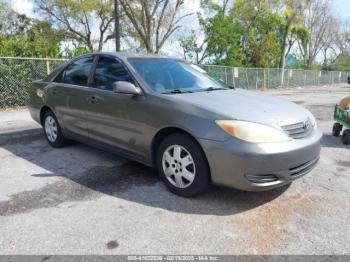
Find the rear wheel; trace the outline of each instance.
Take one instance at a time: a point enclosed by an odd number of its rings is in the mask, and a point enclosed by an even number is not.
[[[333,136],[339,137],[337,136],[339,136],[341,132],[343,127],[342,125],[338,123],[334,123],[332,132]]]
[[[160,176],[167,187],[170,191],[181,196],[190,197],[198,195],[206,191],[210,186],[210,172],[206,158],[200,146],[188,135],[180,133],[176,133],[165,138],[160,145],[157,152],[157,165]]]
[[[55,116],[53,112],[51,111],[47,111],[44,116],[43,119],[43,126],[47,141],[48,141],[50,145],[57,148],[65,146],[67,141],[64,137],[62,133],[61,129]]]
[[[344,131],[342,136],[342,140],[343,144],[348,145],[350,144],[350,130],[348,129]]]

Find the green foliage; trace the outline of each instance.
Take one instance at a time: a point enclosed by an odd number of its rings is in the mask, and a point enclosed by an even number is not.
[[[254,26],[250,27],[246,34],[247,34],[247,43],[245,51],[247,55],[248,63],[255,67],[276,67],[278,66],[281,53],[279,34],[281,30],[281,23],[282,25],[281,17],[277,14],[272,13],[265,10],[256,16]]]
[[[193,62],[198,64],[200,63],[199,58],[199,53],[203,51],[203,47],[198,45],[196,39],[196,35],[194,31],[192,31],[190,36],[181,38],[179,41],[180,45],[184,51],[184,56],[186,59],[190,59]]]
[[[51,26],[49,23],[34,19],[29,18],[24,15],[21,15],[12,10],[8,5],[2,4],[0,7],[0,16],[1,20],[0,25],[1,28],[0,33],[0,56],[32,57],[60,57],[60,43],[63,38],[62,34]]]
[[[303,1],[289,0],[238,0],[234,1],[233,5],[229,10],[228,1],[222,1],[202,0],[202,6],[210,15],[206,18],[199,14],[199,22],[205,34],[205,44],[207,48],[208,56],[212,58],[214,63],[219,64],[233,66],[256,67],[279,67],[287,49],[288,45],[292,45],[295,39],[301,39],[303,43],[307,43],[309,36],[308,31],[301,25],[299,13]],[[184,51],[193,49],[196,45],[195,38],[190,37],[180,43]]]
[[[333,70],[336,70],[350,72],[350,52],[348,52],[338,57],[335,61],[331,66],[332,71]]]
[[[308,30],[302,25],[299,24],[294,26],[291,29],[291,33],[296,35],[302,42],[303,43],[307,43],[309,40],[310,34]]]
[[[59,44],[59,40],[54,41],[54,40],[49,38],[44,34],[40,32],[37,28],[33,28],[30,32],[24,34],[20,34],[12,36],[8,36],[0,35],[0,56],[26,57],[60,57],[61,53],[60,52]]]
[[[233,20],[231,16],[227,16],[220,12],[219,14],[207,20],[205,28],[205,33],[207,36],[207,47],[208,53],[214,56],[215,61],[214,62],[218,64],[228,65],[241,66],[245,59],[244,55],[241,51],[242,48],[241,43],[241,37],[243,29],[239,24]]]
[[[281,34],[283,19],[280,15],[271,11],[262,4],[258,9],[255,1],[250,1],[236,0],[233,7],[228,13],[221,11],[217,5],[212,6],[217,13],[213,16],[205,20],[200,18],[206,35],[208,51],[209,54],[214,57],[214,63],[233,66],[270,67],[276,67],[279,62],[281,51],[281,41],[279,38]]]
[[[73,48],[65,48],[64,54],[65,52],[65,57],[69,58],[73,58],[77,56],[84,55],[82,54],[87,54],[91,52],[87,47],[81,44],[75,44]]]
[[[13,57],[61,57],[60,44],[63,38],[60,32],[52,28],[50,24],[35,19],[31,19],[23,15],[19,15],[6,5],[0,5],[0,57],[10,56]],[[56,66],[53,62],[34,60],[10,59],[0,58],[0,107],[8,107],[26,104],[28,98],[27,87],[32,80],[39,79],[45,76],[49,73],[50,69]]]

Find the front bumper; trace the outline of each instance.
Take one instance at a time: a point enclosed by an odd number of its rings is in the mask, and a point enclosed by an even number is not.
[[[204,150],[208,160],[211,172],[211,176],[213,184],[226,186],[248,191],[262,191],[278,187],[287,184],[296,179],[310,172],[315,166],[319,158],[321,144],[322,132],[317,128],[307,137],[300,139],[295,139],[291,141],[283,143],[269,143],[259,144],[249,143],[232,137],[228,141],[222,142],[201,139],[200,142]]]

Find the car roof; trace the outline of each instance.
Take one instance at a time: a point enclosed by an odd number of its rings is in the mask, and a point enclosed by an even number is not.
[[[148,59],[146,58],[150,59],[154,58],[155,59],[170,59],[181,60],[181,59],[174,57],[167,56],[163,55],[155,54],[134,53],[126,52],[98,52],[96,53],[91,53],[94,55],[107,55],[114,56],[121,59],[135,58],[144,59],[142,58]]]

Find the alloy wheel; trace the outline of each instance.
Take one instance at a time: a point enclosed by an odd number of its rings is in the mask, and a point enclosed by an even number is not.
[[[178,188],[186,188],[190,186],[193,182],[195,178],[196,170],[195,164],[192,155],[183,147],[179,145],[171,145],[164,151],[162,159],[162,167],[165,175],[168,181],[174,186]]]
[[[56,140],[58,135],[58,131],[57,124],[55,120],[52,116],[51,117],[50,115],[46,117],[45,122],[45,132],[47,137],[50,142],[54,143]]]

